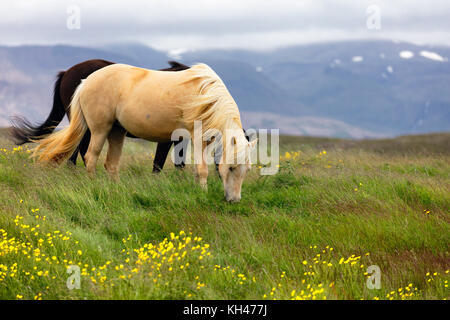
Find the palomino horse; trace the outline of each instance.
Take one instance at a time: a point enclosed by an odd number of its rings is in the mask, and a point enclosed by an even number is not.
[[[51,112],[45,121],[39,125],[34,125],[25,118],[19,117],[14,118],[11,130],[11,135],[15,143],[19,145],[37,140],[38,138],[52,133],[54,129],[62,120],[66,114],[70,119],[70,108],[69,110],[70,101],[77,87],[81,82],[81,80],[87,78],[89,75],[98,70],[114,63],[106,60],[94,59],[79,63],[66,70],[58,73],[54,88],[53,105]],[[158,143],[153,168],[153,172],[159,172],[163,167],[172,143],[172,142],[166,143]],[[88,129],[79,145],[70,158],[70,161],[75,165],[79,152],[84,162],[84,156],[87,151],[90,139],[90,133]],[[189,67],[183,64],[173,61],[169,61],[170,68],[160,69],[160,71],[179,71],[188,69]],[[182,160],[174,165],[177,167],[184,167],[184,155],[181,155]],[[128,137],[134,137],[128,133]],[[175,142],[176,145],[181,142]]]
[[[60,163],[71,155],[87,130],[91,131],[91,140],[85,157],[87,172],[95,173],[96,163],[107,138],[109,143],[105,167],[112,176],[117,177],[120,157],[126,132],[150,141],[169,142],[174,130],[182,128],[187,130],[195,140],[194,121],[201,121],[202,125],[201,141],[207,141],[202,137],[207,131],[215,129],[222,134],[223,156],[218,166],[218,170],[224,186],[226,201],[239,201],[241,197],[241,186],[246,173],[251,167],[249,155],[257,140],[248,143],[242,128],[238,107],[220,78],[210,67],[204,64],[198,64],[186,70],[177,72],[165,72],[144,69],[122,64],[114,64],[101,69],[92,74],[79,85],[71,101],[71,121],[68,127],[52,134],[38,142],[33,154],[39,161]],[[203,151],[207,147],[207,142],[200,142],[201,155],[196,164],[196,174],[200,185],[206,187],[208,170]],[[242,159],[236,163],[227,156],[232,152],[234,158]]]

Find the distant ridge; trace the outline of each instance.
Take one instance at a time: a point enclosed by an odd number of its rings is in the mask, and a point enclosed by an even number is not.
[[[260,126],[267,123],[293,134],[315,134],[340,137],[380,137],[404,134],[450,131],[450,51],[449,47],[421,46],[403,42],[383,41],[349,41],[297,46],[262,52],[241,50],[174,50],[181,63],[190,64],[201,61],[210,65],[222,77],[243,113],[243,122]],[[150,68],[161,68],[167,65],[168,55],[141,44],[131,43],[119,43],[96,48],[61,45],[49,46],[22,46],[12,47],[0,46],[0,126],[8,125],[9,116],[20,114],[29,117],[34,121],[41,121],[49,111],[54,78],[57,72],[83,60],[99,58]]]

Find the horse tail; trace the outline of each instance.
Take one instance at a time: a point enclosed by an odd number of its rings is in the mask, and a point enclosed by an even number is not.
[[[51,111],[45,122],[39,125],[34,125],[24,117],[14,117],[11,119],[12,125],[10,132],[11,137],[15,144],[20,145],[37,140],[42,137],[53,132],[54,128],[56,128],[62,120],[66,112],[61,97],[60,93],[61,81],[66,71],[62,71],[58,73],[54,87],[53,106]]]
[[[32,157],[37,158],[41,162],[51,162],[59,164],[71,156],[79,144],[84,135],[88,129],[86,121],[81,109],[80,97],[83,87],[83,80],[76,90],[71,101],[70,106],[71,119],[69,126],[44,138],[41,140],[33,140],[33,142],[37,142],[37,146],[34,150]]]

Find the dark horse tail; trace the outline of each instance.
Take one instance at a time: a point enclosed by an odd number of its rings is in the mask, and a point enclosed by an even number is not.
[[[62,71],[58,73],[54,88],[54,96],[52,109],[48,117],[43,124],[33,125],[30,121],[23,117],[13,117],[11,120],[12,126],[10,134],[15,144],[20,145],[40,139],[53,132],[53,131],[63,119],[65,114],[65,109],[61,99],[60,91],[61,81],[66,71]]]

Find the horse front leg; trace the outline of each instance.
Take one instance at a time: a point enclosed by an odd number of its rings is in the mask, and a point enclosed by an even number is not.
[[[197,164],[196,167],[196,176],[198,181],[200,185],[203,189],[207,189],[207,183],[208,171],[208,167],[206,163],[201,163],[203,164]]]
[[[200,185],[203,189],[207,189],[207,188],[208,166],[206,161],[205,160],[203,155],[203,151],[205,147],[205,145],[203,145],[202,150],[202,155],[200,159],[199,163],[196,163],[196,176],[198,181]]]

